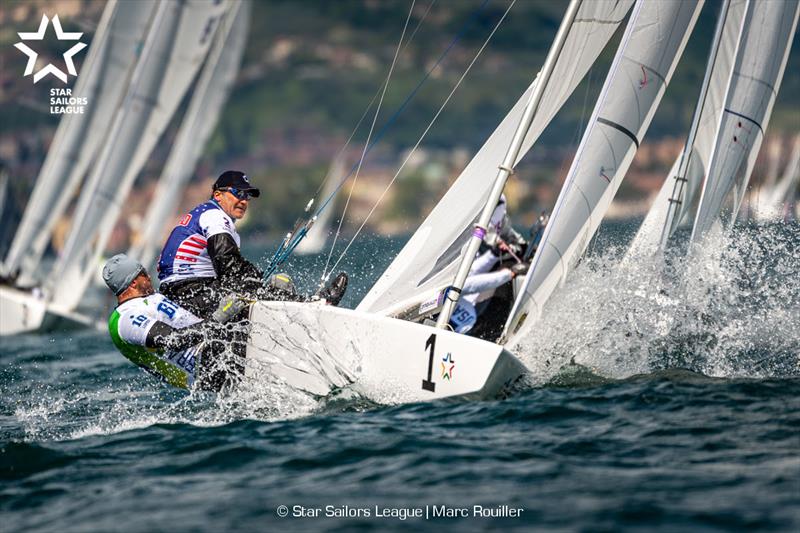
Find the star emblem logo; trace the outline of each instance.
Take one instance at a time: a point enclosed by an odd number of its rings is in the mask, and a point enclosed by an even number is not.
[[[450,352],[448,352],[445,357],[442,358],[441,368],[442,372],[442,379],[452,380],[453,373],[455,366],[455,362]]]
[[[69,76],[53,64],[49,63],[44,67],[38,70],[33,77],[34,85],[48,74],[55,76],[66,84]],[[43,14],[38,30],[34,32],[17,32],[22,41],[39,41],[43,39],[50,20],[47,16]],[[24,76],[29,76],[34,70],[38,56],[36,52],[23,42],[13,45],[28,57]],[[57,15],[52,18],[52,23],[59,41],[79,41],[83,34],[82,32],[64,32],[59,19]],[[73,60],[73,56],[86,47],[86,43],[78,42],[63,54],[64,59],[69,75],[78,76]]]

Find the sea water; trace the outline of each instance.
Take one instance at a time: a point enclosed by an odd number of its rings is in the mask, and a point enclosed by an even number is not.
[[[390,390],[344,391],[322,402],[275,386],[223,395],[188,394],[162,385],[117,354],[106,333],[87,330],[16,336],[0,339],[0,530],[116,531],[433,530],[445,527],[463,531],[509,529],[673,531],[797,531],[800,527],[800,225],[779,224],[763,227],[739,226],[731,237],[686,254],[685,246],[666,258],[622,259],[627,228],[605,225],[587,257],[556,294],[519,356],[532,372],[527,386],[508,399],[476,402],[459,401],[393,405]],[[403,242],[376,241],[339,264],[352,273],[347,305],[353,306]],[[327,256],[295,259],[289,266],[300,286],[314,287]]]

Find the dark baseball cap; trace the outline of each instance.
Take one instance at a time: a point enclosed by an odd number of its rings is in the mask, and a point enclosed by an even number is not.
[[[248,178],[243,172],[231,170],[227,170],[221,174],[214,183],[212,189],[216,190],[228,188],[234,188],[239,190],[248,192],[253,197],[260,197],[260,190],[250,184]]]

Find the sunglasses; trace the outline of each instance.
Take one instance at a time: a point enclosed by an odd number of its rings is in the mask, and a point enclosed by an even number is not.
[[[232,187],[222,188],[217,190],[229,192],[233,195],[240,200],[248,200],[254,196],[247,190],[242,190]]]

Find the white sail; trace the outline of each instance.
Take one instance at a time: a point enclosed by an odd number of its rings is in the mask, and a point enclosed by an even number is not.
[[[144,220],[143,228],[127,254],[147,266],[152,265],[161,246],[161,232],[165,222],[174,212],[181,198],[181,193],[192,176],[203,150],[217,123],[238,71],[247,38],[251,5],[249,0],[236,0],[219,28],[213,45],[193,93],[174,145],[160,178]]]
[[[115,0],[108,3],[104,11],[73,91],[74,96],[87,98],[84,114],[65,114],[61,120],[13,241],[5,262],[6,272],[20,271],[21,278],[31,279],[39,268],[41,258],[50,240],[54,227],[66,210],[108,132],[114,112],[119,106],[128,82],[129,76],[142,45],[146,31],[155,11],[156,0],[144,0],[140,2],[119,2]]]
[[[579,259],[597,229],[617,190],[649,125],[687,41],[703,3],[692,0],[667,0],[656,2],[637,2],[592,116],[560,194],[522,289],[506,324],[505,335],[510,346],[525,333],[540,314],[542,307],[558,284]]]
[[[781,179],[766,180],[759,190],[758,202],[754,207],[754,217],[761,221],[770,221],[779,220],[788,215],[790,218],[793,214],[791,208],[793,203],[796,199],[800,185],[800,135],[795,135],[792,151]],[[777,174],[777,167],[774,171],[769,174],[773,176]]]
[[[741,42],[736,55],[734,71],[729,83],[723,114],[717,130],[716,139],[692,234],[692,241],[697,242],[707,233],[718,219],[724,224],[735,220],[748,183],[782,78],[797,23],[799,5],[797,0],[753,1],[748,5]],[[732,192],[731,212],[723,214],[723,203]]]
[[[705,83],[696,108],[690,133],[683,151],[679,154],[650,210],[633,241],[630,248],[632,254],[652,254],[670,237],[683,221],[692,216],[697,206],[697,196],[707,172],[717,126],[723,111],[726,88],[732,72],[734,56],[742,33],[747,0],[733,0],[722,3],[717,37],[712,45],[707,66]]]
[[[463,249],[472,233],[474,222],[482,209],[493,184],[493,178],[511,142],[536,82],[534,81],[468,165],[463,172],[358,306],[357,310],[385,314],[394,314],[424,299],[450,283],[455,275]],[[582,2],[557,63],[549,85],[545,90],[538,112],[525,138],[518,160],[524,156],[584,76],[626,15],[633,0]]]
[[[309,232],[296,248],[295,252],[302,255],[313,254],[321,252],[331,232],[330,224],[334,211],[334,205],[335,199],[332,199],[329,206],[321,213]],[[336,192],[337,187],[345,177],[344,155],[340,153],[334,159],[331,164],[327,174],[322,192],[319,196],[320,201],[324,201]]]
[[[229,4],[211,0],[189,0],[185,2],[162,2],[132,77],[131,84],[122,106],[117,113],[100,157],[90,176],[77,208],[70,235],[49,281],[52,288],[52,300],[65,308],[75,308],[95,271],[96,263],[112,231],[124,201],[135,179],[185,94],[207,53],[217,26]]]

